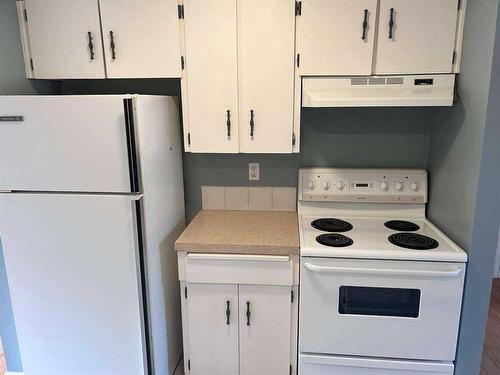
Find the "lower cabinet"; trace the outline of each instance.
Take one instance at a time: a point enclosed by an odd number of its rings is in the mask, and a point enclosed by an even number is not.
[[[187,324],[189,328],[189,361],[190,375],[235,375],[290,374],[290,357],[292,304],[292,286],[212,284],[196,284],[187,283]]]
[[[283,256],[224,254],[203,254],[180,252],[178,255],[179,277],[182,296],[182,323],[184,347],[184,366],[186,375],[289,375],[297,373],[297,357],[298,303],[297,299],[299,263],[297,255]]]

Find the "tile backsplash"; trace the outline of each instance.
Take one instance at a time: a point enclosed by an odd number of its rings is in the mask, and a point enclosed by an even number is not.
[[[296,211],[296,188],[292,187],[240,187],[202,186],[202,208],[205,210],[249,210],[272,211]]]

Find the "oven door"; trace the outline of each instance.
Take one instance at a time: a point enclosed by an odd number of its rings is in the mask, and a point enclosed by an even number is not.
[[[300,353],[316,353],[430,360],[453,361],[455,354],[465,269],[465,265],[458,263],[411,262],[397,261],[330,259],[320,258],[301,258]]]

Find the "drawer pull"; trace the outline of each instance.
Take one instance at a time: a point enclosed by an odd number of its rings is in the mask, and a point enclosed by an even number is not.
[[[364,19],[362,25],[362,31],[363,29],[362,36],[361,40],[366,40],[366,35],[368,23],[368,9],[365,9],[364,12]]]
[[[391,8],[390,11],[389,29],[389,39],[393,39],[393,28],[395,24],[394,17],[394,8]]]
[[[226,325],[230,325],[230,301],[228,301],[230,300],[226,301]]]
[[[250,309],[250,302],[247,301],[246,303],[247,307],[246,316],[247,317],[247,321],[246,325],[249,326],[250,326],[250,318],[251,314]]]

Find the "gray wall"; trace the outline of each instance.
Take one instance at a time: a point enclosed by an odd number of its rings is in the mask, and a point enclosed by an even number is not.
[[[428,217],[468,251],[469,258],[455,375],[471,375],[479,373],[493,269],[495,258],[500,212],[498,193],[500,182],[499,162],[500,158],[500,86],[500,30],[497,25],[498,0],[468,2],[462,66],[459,84],[460,102],[451,108],[437,110],[431,132],[429,167],[431,185]],[[492,57],[496,31],[496,56],[492,74]]]
[[[55,82],[34,81],[30,81],[25,78],[25,71],[18,25],[16,8],[14,0],[0,0],[0,95],[31,94],[38,94],[43,93],[47,94],[59,92],[59,84]],[[20,358],[10,300],[7,280],[5,272],[4,261],[0,242],[0,336],[2,339],[8,365],[10,371],[21,371],[22,367]]]

